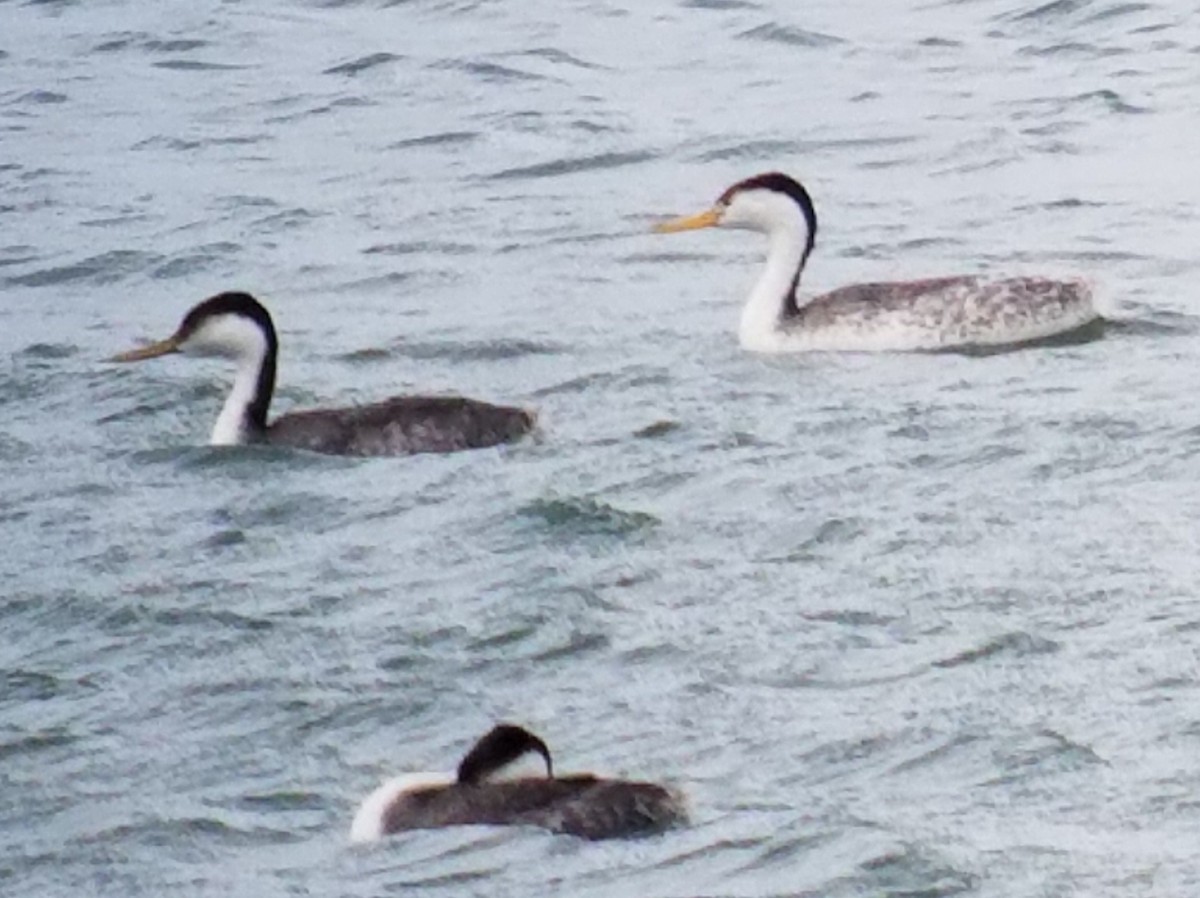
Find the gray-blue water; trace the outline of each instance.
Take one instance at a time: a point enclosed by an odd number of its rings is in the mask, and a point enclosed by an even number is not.
[[[0,893],[17,896],[532,895],[613,896],[1195,896],[1200,890],[1200,420],[1196,276],[1200,270],[1200,24],[1188,4],[1005,0],[899,3],[585,0],[581,2],[144,3],[0,2]],[[738,307],[764,249],[755,234],[651,235],[656,216],[701,210],[732,181],[771,168],[802,176],[815,197],[822,228],[806,286],[962,272],[1079,272],[1097,281],[1119,318],[1099,340],[999,354],[751,356],[736,345]],[[357,403],[405,391],[456,392],[540,409],[539,440],[451,457],[357,460],[203,446],[229,376],[223,364],[177,358],[116,367],[104,358],[170,332],[191,304],[229,287],[253,290],[274,310],[283,345],[277,409]],[[410,834],[360,849],[346,843],[356,803],[388,774],[448,767],[496,719],[525,722],[551,742],[560,770],[595,770],[675,783],[691,797],[692,826],[650,839],[594,844],[534,831],[464,829]]]

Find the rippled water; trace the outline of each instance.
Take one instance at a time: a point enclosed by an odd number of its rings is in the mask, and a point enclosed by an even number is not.
[[[1200,26],[1185,4],[993,1],[871,5],[697,0],[680,2],[76,3],[0,3],[0,377],[0,576],[0,891],[14,895],[739,895],[1195,896],[1200,753],[1199,420],[1194,408],[1198,205],[1196,89]],[[822,219],[809,289],[880,278],[963,272],[1079,271],[1097,280],[1118,318],[1097,341],[999,354],[754,357],[736,347],[737,304],[763,248],[753,234],[650,235],[655,215],[699,210],[733,180],[776,167],[805,178]],[[103,358],[170,330],[193,302],[232,286],[255,291],[272,306],[284,339],[278,408],[363,401],[407,390],[453,391],[540,408],[539,440],[470,454],[359,461],[203,446],[223,390],[222,366],[173,358],[118,370]],[[561,769],[593,769],[673,782],[690,794],[694,825],[653,839],[597,844],[535,832],[468,829],[419,833],[356,849],[345,839],[356,802],[389,773],[447,767],[497,718],[525,722],[549,739]]]

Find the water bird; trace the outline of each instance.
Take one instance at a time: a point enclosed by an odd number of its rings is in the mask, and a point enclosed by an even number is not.
[[[275,385],[279,340],[270,314],[260,302],[246,292],[223,292],[192,307],[172,337],[114,356],[112,362],[134,362],[173,353],[230,358],[236,362],[236,373],[232,387],[210,435],[211,445],[266,443],[330,454],[354,456],[381,456],[428,452],[445,452],[486,447],[513,441],[532,430],[536,416],[530,411],[457,396],[397,396],[372,404],[347,408],[317,409],[286,414],[268,423],[267,416]]]
[[[786,174],[771,172],[750,177],[727,188],[709,210],[657,224],[655,231],[667,233],[713,227],[741,228],[765,233],[770,240],[766,264],[742,311],[738,337],[743,348],[759,352],[925,350],[998,346],[1031,342],[1074,331],[1100,318],[1089,285],[1082,280],[1039,277],[1011,277],[995,279],[966,275],[905,281],[852,284],[809,299],[799,297],[800,279],[815,243],[818,218],[806,187]]]
[[[467,825],[528,825],[589,839],[619,838],[654,833],[686,821],[683,798],[672,789],[649,782],[604,778],[591,774],[554,775],[552,757],[545,742],[522,726],[501,723],[480,738],[460,762],[456,773],[415,773],[385,781],[361,805],[350,828],[352,842],[372,841],[401,831]],[[545,764],[545,776],[493,779],[495,775],[529,752],[539,753]]]

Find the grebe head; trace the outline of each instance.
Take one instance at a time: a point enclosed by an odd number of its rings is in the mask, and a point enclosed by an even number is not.
[[[765,266],[743,309],[739,332],[740,343],[748,348],[769,352],[778,345],[781,320],[797,316],[801,305],[797,297],[802,272],[815,243],[817,221],[810,195],[799,182],[782,173],[770,172],[743,180],[726,189],[710,209],[699,214],[675,219],[659,224],[654,230],[665,233],[712,227],[742,228],[767,233],[769,247]]]
[[[699,214],[671,220],[655,226],[657,232],[666,233],[712,227],[726,227],[752,230],[771,234],[780,233],[802,235],[805,257],[811,252],[817,231],[817,220],[811,199],[805,187],[790,176],[777,172],[769,172],[743,180],[726,189],[710,209]]]
[[[265,308],[249,294],[242,292],[225,292],[212,297],[192,308],[172,336],[144,347],[117,355],[112,361],[127,362],[144,360],[172,353],[181,353],[198,356],[213,356],[243,360],[262,360],[278,343],[271,317]]]
[[[267,415],[275,384],[278,347],[277,337],[269,312],[256,300],[245,292],[225,292],[207,299],[190,310],[174,334],[166,339],[113,357],[116,362],[140,361],[172,353],[230,358],[237,361],[237,371],[232,388],[213,429],[210,441],[213,445],[234,445],[261,438],[267,429]]]
[[[553,778],[553,767],[550,752],[543,740],[522,727],[510,724],[499,724],[478,740],[459,765],[456,778],[460,784],[477,784],[530,752],[537,752],[545,761],[547,778]]]

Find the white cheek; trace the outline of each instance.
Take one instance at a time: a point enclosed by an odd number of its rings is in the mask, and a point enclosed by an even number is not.
[[[734,228],[755,230],[762,229],[765,217],[763,205],[751,196],[740,196],[731,204],[722,220],[722,225]]]
[[[490,775],[485,779],[490,782],[514,780],[532,778],[542,778],[546,776],[546,763],[540,754],[530,752]]]
[[[237,358],[262,355],[266,348],[264,336],[258,326],[244,317],[231,315],[207,321],[190,336],[181,348],[185,354],[202,357],[211,356]]]
[[[718,226],[722,228],[738,229],[746,227],[744,216],[744,210],[740,205],[734,204],[726,208],[721,214],[718,221]]]
[[[759,231],[768,231],[788,225],[795,220],[799,211],[795,203],[788,197],[767,191],[754,191],[741,194],[735,197],[722,220],[723,226]]]

